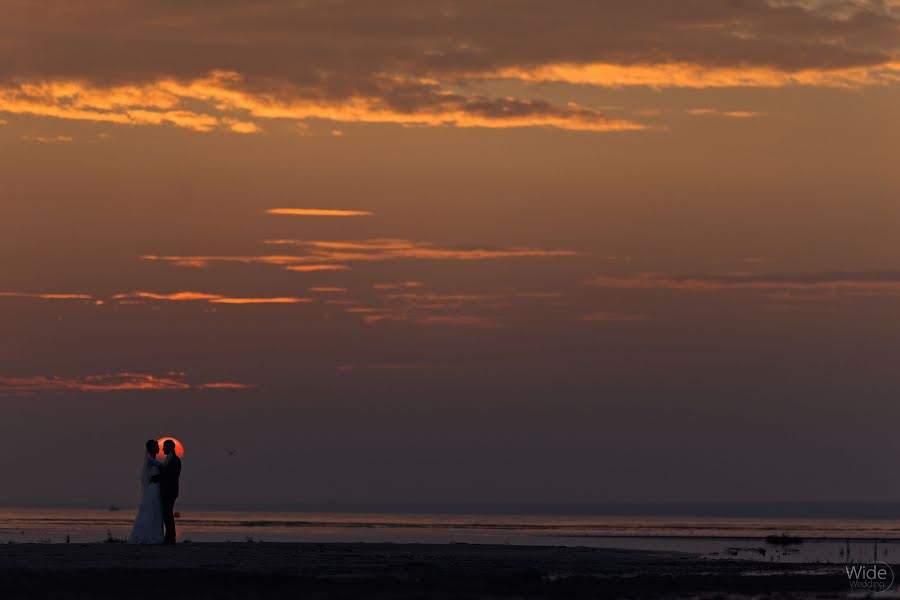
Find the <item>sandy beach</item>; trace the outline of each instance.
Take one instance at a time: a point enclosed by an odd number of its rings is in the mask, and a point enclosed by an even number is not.
[[[747,561],[711,560],[690,554],[583,548],[450,544],[185,543],[174,546],[141,547],[115,543],[91,544],[0,544],[0,597],[11,600],[54,597],[81,598],[187,598],[328,598],[528,598],[797,597],[814,598],[845,597],[849,591],[842,567],[836,565],[774,564]]]

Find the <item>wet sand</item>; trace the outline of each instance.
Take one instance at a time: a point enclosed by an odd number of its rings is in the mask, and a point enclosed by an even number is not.
[[[816,598],[846,597],[849,588],[841,565],[772,564],[732,560],[710,560],[693,554],[588,548],[451,544],[186,543],[175,546],[138,547],[115,543],[91,544],[0,544],[0,599],[9,600],[45,598],[106,599],[193,598],[197,599],[266,598],[552,598],[793,597]]]

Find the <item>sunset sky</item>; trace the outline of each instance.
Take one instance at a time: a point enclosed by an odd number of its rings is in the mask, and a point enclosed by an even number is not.
[[[172,434],[184,443],[183,503],[664,500],[900,500],[900,167],[900,3],[896,0],[259,0],[177,1],[0,0],[0,437],[6,449],[0,505],[134,502],[143,441]]]

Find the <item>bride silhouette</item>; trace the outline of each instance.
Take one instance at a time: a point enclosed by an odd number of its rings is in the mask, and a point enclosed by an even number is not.
[[[163,516],[159,480],[160,469],[165,464],[155,459],[160,450],[158,442],[152,438],[145,443],[146,452],[140,477],[141,487],[141,501],[131,534],[127,541],[132,544],[160,544],[164,543],[163,522]]]

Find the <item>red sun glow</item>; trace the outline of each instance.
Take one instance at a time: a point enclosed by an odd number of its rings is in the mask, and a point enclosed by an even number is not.
[[[175,450],[176,454],[179,458],[183,458],[184,454],[184,448],[182,443],[177,439],[173,437],[162,437],[158,439],[158,443],[160,447],[160,451],[157,456],[157,460],[164,461],[166,457],[162,450],[163,445],[166,440],[170,440],[174,441],[175,445]]]

